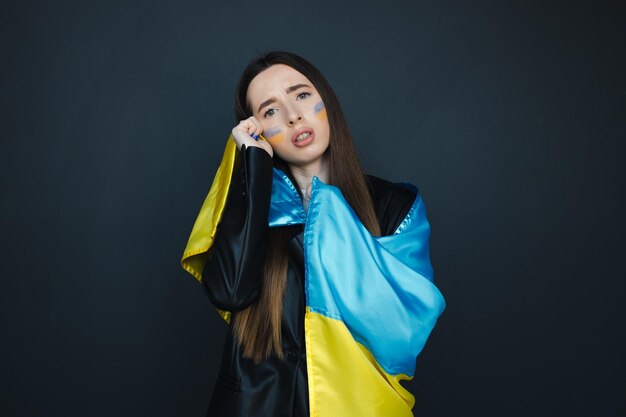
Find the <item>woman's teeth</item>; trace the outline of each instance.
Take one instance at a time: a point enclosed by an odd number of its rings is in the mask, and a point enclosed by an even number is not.
[[[310,135],[310,133],[308,132],[306,132],[301,134],[296,138],[296,142],[303,140],[309,137]]]

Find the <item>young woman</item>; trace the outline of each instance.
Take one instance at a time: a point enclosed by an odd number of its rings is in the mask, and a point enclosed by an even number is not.
[[[220,369],[210,403],[208,416],[410,416],[415,399],[399,382],[413,377],[416,359],[446,303],[434,284],[428,248],[430,230],[421,196],[411,184],[397,184],[363,173],[339,102],[325,78],[311,63],[290,52],[270,52],[252,61],[245,70],[236,89],[235,112],[239,123],[233,128],[218,172],[192,232],[181,264],[201,282],[207,295],[229,324]]]

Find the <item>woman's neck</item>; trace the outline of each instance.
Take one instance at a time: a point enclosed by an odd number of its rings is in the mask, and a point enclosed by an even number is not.
[[[290,165],[290,169],[297,182],[302,195],[302,201],[305,211],[307,211],[310,198],[313,177],[316,176],[324,183],[328,183],[328,163],[326,158],[320,158],[318,160],[303,166]]]
[[[298,183],[298,188],[306,190],[311,183],[314,176],[317,176],[323,183],[328,183],[328,162],[326,158],[320,158],[319,160],[307,165],[300,166],[290,165],[290,169],[294,177]]]

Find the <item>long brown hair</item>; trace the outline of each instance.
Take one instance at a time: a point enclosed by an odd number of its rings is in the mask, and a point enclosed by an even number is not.
[[[348,126],[335,93],[319,70],[303,58],[293,53],[282,51],[274,51],[262,55],[252,60],[245,69],[236,88],[235,99],[235,114],[237,121],[251,117],[252,113],[246,98],[249,84],[256,75],[275,64],[285,64],[295,69],[310,80],[321,96],[327,112],[330,129],[330,138],[329,145],[325,153],[329,165],[328,178],[329,183],[338,187],[365,227],[375,236],[380,236],[380,228],[364,174],[356,152]],[[274,353],[282,360],[281,329],[282,303],[287,278],[288,258],[287,244],[293,232],[287,227],[273,227],[269,231],[262,289],[260,298],[247,308],[234,314],[233,331],[237,341],[242,347],[244,357],[252,358],[258,363]],[[273,165],[287,174],[293,184],[297,184],[287,163],[274,152]],[[302,198],[300,187],[295,187]]]

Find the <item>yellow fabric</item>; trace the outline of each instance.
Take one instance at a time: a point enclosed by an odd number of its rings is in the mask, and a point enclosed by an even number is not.
[[[198,214],[181,260],[181,266],[198,280],[202,282],[202,272],[208,259],[210,249],[214,241],[215,232],[223,212],[230,184],[237,151],[237,147],[231,134],[227,141],[221,161],[208,194]],[[230,321],[230,312],[218,310],[220,314],[226,321]]]
[[[311,417],[357,416],[362,417],[413,417],[412,411],[415,401],[414,396],[400,384],[400,380],[409,380],[413,378],[403,374],[397,375],[389,375],[381,368],[368,350],[355,340],[343,322],[311,311],[308,306],[305,315],[305,330],[310,409]]]

